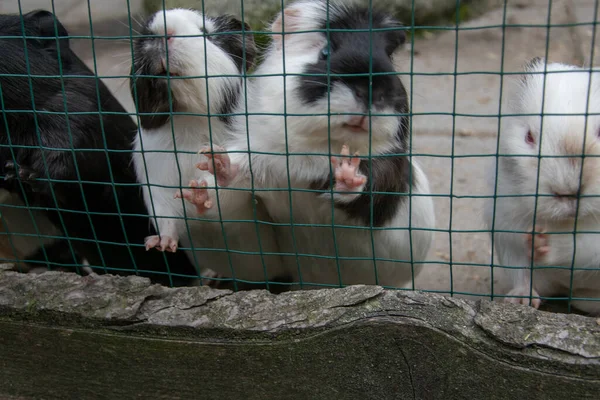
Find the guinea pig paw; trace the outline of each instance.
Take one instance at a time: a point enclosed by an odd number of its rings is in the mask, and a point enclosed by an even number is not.
[[[160,251],[164,251],[175,252],[178,246],[178,241],[170,236],[164,235],[162,236],[155,235],[145,238],[145,244],[146,250],[150,250],[152,248],[156,248]]]
[[[11,161],[7,161],[4,166],[4,181],[10,181],[14,180],[18,178],[21,182],[29,184],[33,186],[33,182],[37,179],[37,174],[32,170],[26,167],[18,165]]]
[[[519,304],[526,305],[530,305],[535,308],[538,309],[543,301],[539,298],[539,295],[535,289],[531,288],[531,297],[530,294],[530,286],[523,286],[514,289],[510,291],[504,299],[505,303]],[[530,296],[531,298],[531,305],[530,302]],[[517,296],[519,297],[512,297]]]
[[[195,206],[197,211],[200,216],[209,209],[212,208],[212,202],[209,197],[210,197],[207,188],[207,182],[204,180],[200,182],[193,180],[189,182],[190,189],[183,189],[180,191],[175,193],[175,198],[182,198]]]
[[[228,186],[237,174],[238,170],[238,166],[230,163],[232,162],[227,154],[214,154],[209,147],[205,147],[199,151],[199,154],[204,154],[208,161],[203,161],[196,164],[196,167],[201,170],[209,172],[215,176],[218,185],[224,187]],[[214,151],[222,152],[226,150],[218,146],[213,146]]]
[[[533,260],[537,263],[544,263],[548,261],[548,258],[551,248],[549,244],[549,238],[544,229],[536,228],[530,230],[533,232],[540,232],[535,234],[535,239],[533,233],[525,235],[527,254],[528,257],[531,258],[533,248]]]
[[[367,180],[366,176],[360,173],[359,169],[360,161],[359,154],[357,151],[352,158],[348,156],[350,155],[348,146],[344,145],[341,151],[341,158],[333,156],[331,158],[331,162],[334,173],[336,183],[335,184],[334,191],[345,192],[360,192],[363,190]]]
[[[223,281],[220,279],[224,277],[220,274],[212,270],[208,269],[206,269],[200,274],[204,277],[201,280],[203,286],[208,286],[212,288],[219,289],[223,282]]]

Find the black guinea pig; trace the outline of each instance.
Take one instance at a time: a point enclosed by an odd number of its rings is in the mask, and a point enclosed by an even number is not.
[[[22,15],[0,15],[0,53],[0,90],[3,119],[0,123],[0,187],[19,194],[28,205],[46,208],[48,217],[70,241],[75,251],[87,260],[96,273],[136,274],[150,277],[154,282],[179,286],[191,283],[196,271],[184,253],[162,254],[145,252],[144,237],[154,234],[135,174],[131,166],[133,142],[137,131],[136,124],[106,86],[77,56],[70,47],[67,31],[53,14],[47,11],[35,11]],[[188,277],[168,276],[167,272]]]

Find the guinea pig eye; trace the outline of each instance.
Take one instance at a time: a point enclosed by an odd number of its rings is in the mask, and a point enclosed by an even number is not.
[[[527,133],[525,140],[527,144],[532,145],[536,144],[535,143],[535,140],[533,135],[530,129]]]
[[[321,60],[324,60],[328,58],[330,54],[330,51],[328,45],[321,50],[320,55],[319,55]]]

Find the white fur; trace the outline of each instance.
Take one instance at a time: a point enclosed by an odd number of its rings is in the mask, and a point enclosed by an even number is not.
[[[141,129],[135,143],[135,151],[143,150],[144,154],[135,152],[134,163],[138,178],[143,184],[143,195],[151,216],[158,216],[158,232],[181,242],[184,247],[195,247],[196,253],[187,252],[192,260],[225,276],[233,276],[233,269],[236,278],[258,281],[265,280],[261,255],[236,254],[235,251],[259,252],[255,219],[265,220],[260,208],[255,218],[253,201],[250,194],[219,189],[219,199],[213,199],[213,208],[199,218],[194,207],[182,199],[173,199],[178,187],[187,187],[190,180],[207,181],[209,187],[216,185],[211,175],[194,167],[202,158],[195,153],[211,140],[216,145],[223,142],[227,130],[225,124],[215,117],[209,119],[205,116],[173,115],[172,120],[160,128],[152,131]],[[201,114],[214,113],[218,101],[222,99],[229,80],[238,78],[215,78],[214,75],[240,75],[231,58],[220,48],[206,39],[206,46],[202,37],[175,37],[169,44],[169,69],[183,76],[200,77],[195,79],[171,79],[171,86],[178,105],[188,112]],[[195,11],[176,9],[156,14],[150,26],[154,34],[164,34],[164,20],[166,16],[167,28],[174,35],[202,35],[203,16]],[[276,252],[272,230],[266,225],[261,225],[259,229],[263,252]],[[278,257],[264,256],[267,270],[276,270],[280,265]],[[210,111],[207,104],[206,80],[203,76],[208,76]],[[221,224],[220,220],[226,221],[242,219],[250,222],[227,223]],[[210,20],[207,16],[207,31],[211,31]],[[171,218],[187,216],[187,220]],[[234,251],[229,254],[226,249]]]
[[[306,64],[314,62],[325,44],[322,34],[314,33],[286,34],[283,46],[277,36],[249,86],[248,117],[248,131],[245,116],[237,120],[238,139],[226,147],[231,150],[248,150],[246,131],[248,132],[251,151],[277,153],[283,155],[254,155],[250,160],[243,154],[232,155],[232,161],[241,165],[241,170],[248,172],[250,161],[255,185],[266,190],[275,188],[279,191],[259,192],[272,218],[283,226],[277,228],[277,237],[281,252],[292,254],[285,257],[286,268],[291,271],[296,281],[324,284],[378,284],[399,287],[407,284],[421,269],[420,262],[425,259],[431,244],[432,233],[418,228],[434,228],[434,221],[432,198],[417,195],[430,194],[427,178],[413,158],[412,161],[418,185],[412,188],[413,197],[404,203],[391,223],[383,229],[369,229],[337,208],[332,219],[333,204],[328,197],[309,192],[293,191],[291,197],[293,204],[290,214],[288,173],[292,190],[307,189],[310,182],[328,176],[330,169],[329,154],[339,154],[343,144],[348,145],[351,153],[369,154],[369,134],[350,131],[342,125],[351,115],[333,115],[330,119],[331,136],[328,135],[327,99],[310,106],[304,105],[294,93],[300,78],[293,76],[284,77],[283,52],[285,47],[285,73],[301,73]],[[325,2],[301,1],[285,9],[285,32],[317,29]],[[394,147],[392,140],[399,126],[398,117],[372,116],[372,154],[381,153]],[[331,92],[329,107],[332,113],[364,112],[349,87],[338,85]],[[375,114],[391,114],[395,112],[392,107],[370,110]],[[290,224],[319,224],[323,227],[294,227],[292,236]],[[409,203],[412,207],[412,250],[409,230]],[[339,280],[336,256],[341,257],[360,257],[364,260],[339,260]],[[271,28],[273,32],[281,31],[280,19],[276,19]],[[372,256],[394,261],[372,261]],[[265,113],[282,115],[251,115],[255,113]],[[296,253],[310,255],[314,257],[300,256],[296,259]],[[259,77],[263,75],[279,74],[281,76]],[[411,269],[410,260],[417,262]],[[308,155],[293,155],[299,153],[312,153]],[[288,114],[305,114],[296,117]],[[284,92],[283,78],[287,84]],[[240,186],[249,183],[237,182]]]
[[[518,116],[507,118],[502,123],[499,152],[511,157],[500,157],[497,181],[498,196],[529,195],[525,197],[506,197],[497,199],[495,222],[493,218],[494,201],[490,199],[486,208],[487,224],[497,230],[530,231],[533,224],[537,180],[539,168],[539,195],[536,213],[536,230],[563,233],[548,236],[549,253],[543,262],[536,262],[533,266],[560,266],[568,269],[533,269],[533,295],[568,297],[571,281],[571,265],[576,244],[575,268],[593,268],[587,271],[573,271],[573,297],[600,297],[600,235],[592,233],[574,233],[577,201],[551,197],[554,192],[563,194],[576,193],[580,188],[582,195],[600,196],[600,160],[593,157],[581,158],[582,152],[589,156],[600,155],[599,136],[600,116],[571,115],[600,112],[600,77],[597,73],[591,74],[577,67],[549,62],[545,80],[543,74],[529,75],[521,81],[510,114],[539,114],[534,116]],[[525,234],[494,232],[494,241],[500,265],[521,268],[509,270],[513,283],[513,290],[508,294],[530,296],[531,247],[527,246]],[[577,231],[600,232],[600,197],[582,197],[579,202]],[[572,305],[586,312],[600,314],[600,301],[574,301]],[[528,68],[527,72],[544,72],[544,62],[540,61]],[[536,142],[531,146],[525,139],[529,129]],[[507,299],[507,301],[529,303],[529,299]],[[566,158],[548,158],[544,156],[573,156]],[[540,115],[544,101],[543,113],[566,115]],[[583,164],[582,186],[579,185]],[[529,155],[535,157],[519,157],[519,155]],[[542,158],[537,158],[538,151]]]

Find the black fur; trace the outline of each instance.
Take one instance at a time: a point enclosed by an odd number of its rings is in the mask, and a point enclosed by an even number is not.
[[[221,48],[227,53],[231,55],[239,70],[242,71],[248,71],[253,66],[256,56],[257,51],[255,45],[254,40],[251,34],[245,32],[252,30],[247,23],[243,23],[234,17],[229,15],[222,15],[220,16],[211,18],[214,23],[215,29],[213,33],[217,35],[208,35],[209,39]],[[245,66],[244,63],[244,56],[245,58]]]
[[[140,37],[134,41],[134,62],[132,66],[132,78],[130,82],[131,93],[137,105],[141,126],[147,130],[159,128],[169,122],[170,116],[168,85],[165,71],[160,61],[164,51],[164,37]],[[254,41],[250,34],[241,35],[242,30],[250,32],[250,26],[231,16],[225,15],[217,17],[205,17],[213,21],[215,29],[207,34],[206,38],[229,54],[241,73],[244,69],[244,56],[246,71],[253,65],[256,55],[256,49]],[[231,114],[237,105],[241,86],[231,87],[225,95],[218,107],[210,112],[220,114],[219,118],[224,122],[230,122],[231,117],[223,114]],[[172,112],[179,112],[178,99],[171,92]],[[153,35],[148,26],[151,21],[150,19],[143,30],[142,35],[147,36]],[[162,113],[162,115],[143,115],[147,113]],[[155,43],[153,47],[147,48],[147,43]],[[154,78],[150,76],[162,76],[166,78]]]
[[[29,256],[27,256],[27,264],[33,267],[45,267],[51,270],[63,267],[64,266],[78,264],[80,267],[83,263],[83,259],[80,254],[74,251],[72,252],[68,240],[60,239],[39,248],[36,252]],[[72,269],[78,269],[75,267],[71,268]]]
[[[304,69],[306,74],[330,74],[330,83],[342,82],[354,90],[356,97],[362,100],[367,111],[369,104],[378,105],[393,105],[400,121],[400,128],[396,134],[397,146],[393,154],[403,154],[408,152],[409,105],[405,88],[397,75],[391,58],[393,53],[406,39],[405,33],[397,29],[383,31],[363,32],[351,31],[361,29],[377,29],[398,27],[401,25],[381,12],[362,7],[341,7],[330,4],[329,41],[328,55],[323,55],[317,62]],[[407,199],[406,195],[369,194],[371,185],[368,181],[364,193],[351,203],[336,202],[336,206],[366,225],[371,224],[371,201],[373,201],[373,226],[382,226],[389,222],[397,212],[398,207]],[[387,192],[408,193],[410,186],[415,184],[411,172],[410,162],[406,156],[380,157],[373,155],[372,166],[373,192]],[[301,76],[303,82],[298,88],[299,94],[305,103],[310,104],[327,97],[327,76],[313,76]],[[314,182],[312,187],[316,189],[329,190],[329,177],[326,181]],[[360,165],[360,171],[369,178],[369,161],[363,160]],[[361,76],[336,76],[336,74],[368,74]],[[321,29],[327,29],[326,21],[322,20]],[[371,90],[371,103],[369,97],[369,90]]]
[[[350,203],[335,202],[336,208],[345,211],[349,216],[358,220],[366,226],[371,226],[371,200],[373,203],[372,226],[381,227],[388,223],[397,213],[398,209],[408,196],[411,182],[413,186],[417,183],[415,179],[411,174],[411,164],[406,156],[373,156],[371,160],[372,164],[372,181],[369,175],[369,160],[362,160],[359,166],[359,171],[367,177],[367,182],[363,193]],[[310,187],[314,190],[330,190],[331,176],[320,182],[314,182]],[[402,149],[389,154],[403,153]],[[386,192],[401,194],[382,194]],[[371,182],[373,182],[373,186],[371,190]]]
[[[247,32],[251,30],[250,26],[229,15],[224,15],[212,18],[216,29],[213,33],[219,34],[209,36],[210,40],[221,48],[231,56],[237,67],[242,73],[249,70],[254,64],[257,52],[254,40],[251,34],[241,32]],[[235,111],[239,101],[244,101],[240,94],[242,91],[242,86],[231,87],[226,94],[217,110],[221,120],[226,123],[231,123],[232,119],[230,115]],[[230,32],[239,32],[241,33],[228,33]]]
[[[406,109],[406,92],[398,76],[394,75],[375,75],[395,72],[391,57],[393,53],[405,40],[405,33],[400,30],[375,31],[371,32],[357,32],[351,30],[377,29],[398,27],[399,25],[384,14],[373,10],[371,26],[369,10],[362,7],[336,8],[332,3],[330,14],[332,18],[329,23],[330,31],[321,33],[326,38],[329,33],[329,56],[320,58],[316,63],[308,66],[303,72],[309,75],[301,77],[302,83],[298,88],[300,97],[307,103],[312,103],[327,96],[328,80],[326,76],[310,76],[312,74],[325,74],[330,73],[330,83],[340,81],[353,88],[368,107],[369,81],[368,75],[358,77],[344,76],[335,76],[346,74],[369,74],[371,64],[372,68],[372,100],[374,104],[392,102],[398,110]],[[319,29],[328,29],[324,19]]]
[[[0,40],[0,86],[4,107],[3,117],[0,123],[0,174],[3,187],[27,197],[28,203],[48,208],[48,216],[53,223],[63,230],[77,252],[88,260],[91,266],[100,274],[104,267],[117,270],[108,272],[128,274],[134,273],[134,264],[141,270],[156,271],[195,275],[196,271],[183,252],[166,254],[167,266],[163,255],[146,251],[143,246],[145,237],[153,234],[147,212],[131,166],[131,150],[137,127],[108,89],[71,50],[67,38],[56,40],[55,23],[60,36],[67,36],[67,31],[53,15],[46,11],[35,11],[22,16],[27,36],[43,36],[49,39],[28,39],[26,48],[31,75],[40,75],[31,79],[34,102],[37,113],[33,112],[28,77],[9,76],[4,74],[27,74],[27,68],[20,15],[0,15],[0,36],[15,36]],[[27,171],[26,178],[33,172],[37,180],[22,183],[14,169]],[[156,282],[169,283],[168,276],[148,272],[139,274],[148,276]],[[188,279],[173,278],[176,285],[189,284]],[[59,74],[62,66],[63,79],[48,76]],[[118,216],[119,208],[122,214],[135,214],[139,216]],[[116,114],[98,114],[99,110]],[[135,246],[124,245],[127,241]]]

